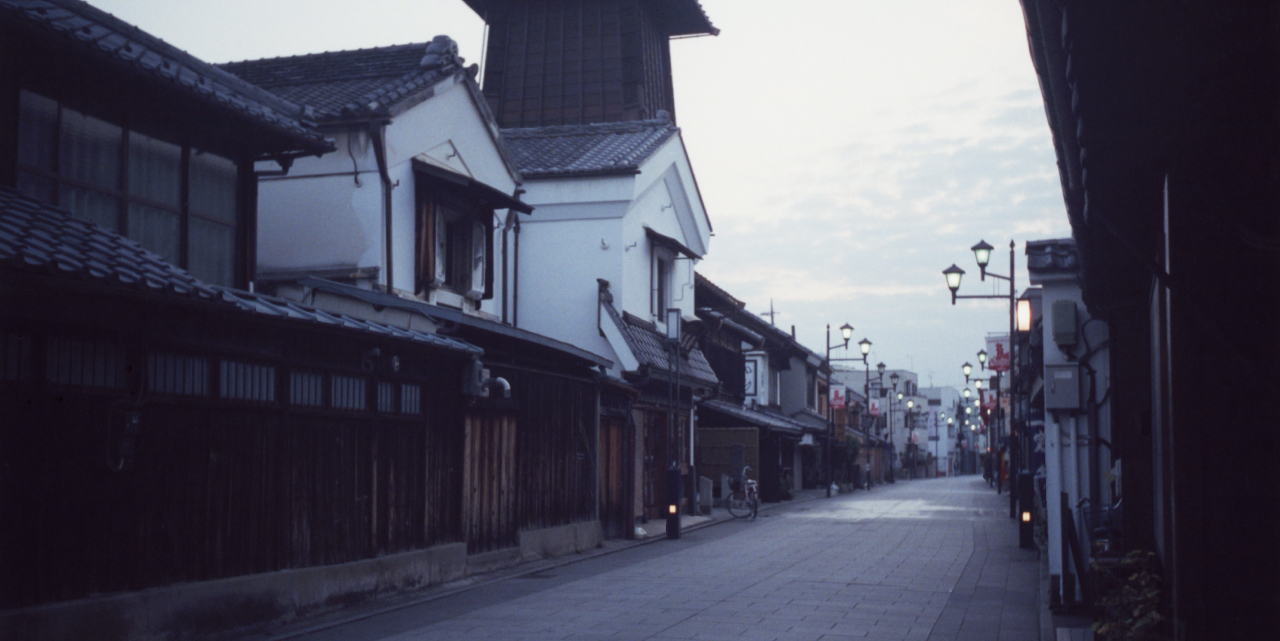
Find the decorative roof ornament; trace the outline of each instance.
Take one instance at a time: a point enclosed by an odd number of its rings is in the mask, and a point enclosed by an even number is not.
[[[459,49],[457,43],[447,35],[437,35],[426,47],[425,54],[418,65],[424,69],[437,69],[441,71],[445,71],[456,68],[462,68],[464,61],[459,55]]]

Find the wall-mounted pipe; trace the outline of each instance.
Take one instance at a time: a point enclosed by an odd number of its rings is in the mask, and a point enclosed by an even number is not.
[[[389,174],[385,145],[385,124],[370,125],[370,133],[382,186],[384,225],[385,284],[385,291],[389,293],[392,291],[393,278],[392,191],[396,185],[392,183]]]

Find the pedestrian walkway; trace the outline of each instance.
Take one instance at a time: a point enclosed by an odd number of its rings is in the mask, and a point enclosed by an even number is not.
[[[757,520],[707,520],[675,541],[656,538],[578,563],[556,566],[340,626],[296,636],[311,640],[386,640],[405,641],[495,639],[813,640],[1034,641],[1040,637],[1038,599],[1039,567],[1036,552],[1017,549],[1017,527],[1008,517],[1007,498],[995,494],[977,476],[903,482],[830,498],[767,507]]]

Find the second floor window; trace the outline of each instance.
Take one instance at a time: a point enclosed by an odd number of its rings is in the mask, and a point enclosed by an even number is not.
[[[125,235],[207,283],[235,285],[238,244],[237,167],[233,160],[150,136],[73,109],[44,96],[22,90],[20,94],[17,187],[23,193],[67,210],[73,215]]]
[[[665,321],[666,315],[666,310],[672,306],[672,276],[674,260],[674,256],[671,251],[663,247],[654,247],[653,252],[652,285],[652,299],[651,310],[657,322],[661,323]]]
[[[461,194],[453,194],[441,187],[428,177],[420,177],[417,193],[417,257],[416,291],[420,294],[435,290],[447,290],[477,303],[482,299],[492,297],[491,226],[485,222],[490,213],[470,203]]]

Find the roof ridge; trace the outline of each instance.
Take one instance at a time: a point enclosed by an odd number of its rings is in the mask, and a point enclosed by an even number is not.
[[[604,133],[634,133],[652,129],[668,129],[679,130],[669,118],[660,117],[655,119],[618,121],[612,122],[516,128],[505,128],[501,130],[504,136],[513,137],[529,137],[567,135],[590,135]]]
[[[430,42],[410,43],[353,49],[348,49],[282,56],[222,62],[216,65],[221,66],[257,63],[278,62],[320,58],[324,56],[337,56],[347,54],[365,53],[418,47],[424,50],[431,43]]]

